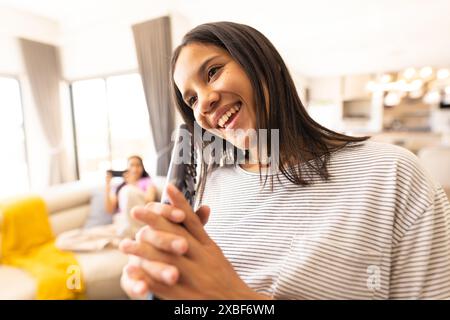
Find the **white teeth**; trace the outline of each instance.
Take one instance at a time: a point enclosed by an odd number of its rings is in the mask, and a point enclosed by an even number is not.
[[[240,110],[240,103],[231,108],[225,113],[224,113],[220,119],[219,118],[218,125],[221,127],[225,126],[224,125],[228,120],[231,116],[233,114]]]

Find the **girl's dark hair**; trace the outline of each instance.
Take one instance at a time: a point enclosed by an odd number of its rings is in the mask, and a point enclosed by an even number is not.
[[[143,161],[141,157],[136,155],[133,155],[127,158],[128,163],[131,159],[137,159],[140,163],[143,169],[142,175],[141,175],[140,179],[145,177],[149,177],[149,175],[147,171],[145,169],[145,165],[144,167]],[[120,190],[126,185],[126,183],[125,181],[119,185],[116,190],[116,195],[118,195]]]
[[[365,141],[371,137],[352,137],[335,132],[320,125],[309,116],[297,93],[296,87],[284,62],[272,43],[260,32],[249,26],[231,22],[216,22],[199,25],[187,33],[182,40],[181,44],[174,50],[171,63],[171,85],[176,105],[189,129],[193,131],[195,118],[192,110],[184,101],[181,94],[174,81],[173,74],[177,60],[182,49],[189,44],[196,43],[216,46],[227,51],[236,62],[240,64],[250,80],[254,93],[254,99],[256,107],[256,129],[279,129],[279,146],[280,150],[279,169],[285,177],[295,184],[306,185],[312,182],[304,178],[311,176],[302,171],[300,164],[306,163],[308,168],[325,180],[330,179],[327,167],[332,152],[336,151],[350,144]],[[200,185],[205,184],[207,171],[202,163]],[[266,99],[263,88],[267,88],[269,106],[266,106]]]

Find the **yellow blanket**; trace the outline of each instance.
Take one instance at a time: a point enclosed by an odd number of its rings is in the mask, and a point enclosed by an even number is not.
[[[3,217],[1,234],[2,238],[2,263],[11,266],[23,269],[31,274],[37,281],[37,299],[79,299],[83,297],[84,287],[79,266],[72,252],[63,252],[54,246],[54,237],[49,223],[47,210],[44,201],[39,197],[25,197],[17,199],[8,200],[0,204],[0,210]]]

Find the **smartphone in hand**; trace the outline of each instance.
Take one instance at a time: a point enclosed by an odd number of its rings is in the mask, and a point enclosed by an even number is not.
[[[112,176],[113,177],[123,177],[123,175],[128,171],[126,170],[108,170],[108,174],[109,172]]]

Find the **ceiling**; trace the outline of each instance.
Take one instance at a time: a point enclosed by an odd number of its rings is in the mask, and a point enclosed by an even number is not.
[[[309,76],[318,76],[398,70],[410,66],[419,67],[429,65],[438,67],[450,65],[450,0],[301,0],[295,1],[283,0],[271,1],[261,0],[257,1],[229,0],[225,1],[203,0],[48,0],[0,0],[0,5],[17,9],[58,21],[61,27],[62,34],[88,28],[103,23],[134,23],[154,16],[155,12],[170,13],[174,19],[183,20],[184,25],[191,27],[207,21],[228,20],[249,24],[260,30],[273,42],[294,72]]]

